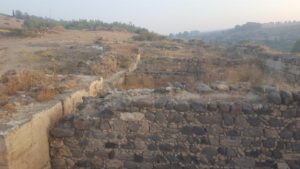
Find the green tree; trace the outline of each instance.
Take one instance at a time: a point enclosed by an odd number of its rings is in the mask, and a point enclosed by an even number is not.
[[[293,47],[291,52],[296,53],[300,53],[300,40],[298,40],[294,45],[294,47]]]

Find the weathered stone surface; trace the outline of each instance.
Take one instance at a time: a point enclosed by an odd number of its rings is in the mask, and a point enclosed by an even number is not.
[[[220,110],[220,111],[225,113],[226,112],[230,112],[231,108],[231,104],[227,102],[218,102],[218,107]]]
[[[244,114],[249,114],[253,112],[253,109],[251,104],[244,103],[242,106],[242,112],[246,113]]]
[[[276,143],[275,139],[268,139],[263,141],[263,146],[267,148],[274,148],[276,144]]]
[[[287,163],[283,162],[278,162],[276,166],[277,168],[278,169],[289,169],[290,168]]]
[[[230,126],[234,124],[235,123],[235,119],[233,115],[234,114],[228,113],[223,113],[223,117],[224,125]]]
[[[179,112],[185,112],[189,110],[190,108],[190,106],[188,102],[178,102],[174,107],[175,110]]]
[[[261,85],[259,86],[255,86],[254,89],[255,91],[265,93],[267,93],[278,90],[276,88],[276,87],[271,86],[267,85]]]
[[[51,130],[51,135],[55,137],[70,137],[74,136],[74,130],[72,129],[54,128]]]
[[[288,130],[289,129],[285,129],[280,132],[280,137],[284,139],[290,139],[294,136],[293,135],[292,131]]]
[[[275,118],[270,118],[268,122],[271,127],[280,127],[284,126],[284,122],[282,120]]]
[[[240,136],[240,132],[234,129],[230,129],[232,130],[227,131],[227,133],[225,133],[229,136],[234,137]]]
[[[133,122],[129,124],[128,125],[128,130],[131,132],[136,132],[140,129],[141,125],[139,123]]]
[[[224,82],[218,82],[216,83],[215,83],[211,86],[214,88],[221,91],[229,91],[230,89],[228,85]]]
[[[104,119],[110,119],[114,116],[114,112],[113,111],[109,109],[104,109],[106,110],[100,111],[99,116],[100,117]]]
[[[167,105],[168,99],[168,98],[163,96],[158,98],[157,98],[154,103],[155,107],[157,108],[161,108],[165,107],[166,103]]]
[[[294,100],[300,102],[300,91],[296,92],[291,93],[293,94],[293,96]]]
[[[270,91],[272,92],[269,92],[267,96],[269,101],[272,103],[277,104],[279,104],[277,105],[281,104],[281,97],[279,92],[275,91]]]
[[[206,104],[199,101],[192,101],[194,102],[190,102],[192,103],[190,104],[193,111],[200,112],[205,112],[206,108]]]
[[[164,152],[169,152],[173,150],[173,146],[169,144],[160,144],[159,147],[160,150]]]
[[[234,161],[234,163],[238,166],[242,168],[254,168],[255,164],[255,160],[251,158],[236,158]]]
[[[168,119],[169,124],[170,122],[173,123],[171,122],[178,123],[179,123],[183,121],[184,120],[183,116],[179,113],[175,112],[177,113],[173,113],[169,114]]]
[[[118,148],[118,144],[116,143],[111,142],[107,142],[106,144],[105,142],[105,148],[110,148],[108,149],[114,148]]]
[[[280,163],[285,163],[292,167],[299,166],[295,161],[299,159],[300,149],[299,141],[300,137],[299,129],[300,123],[297,113],[299,108],[296,102],[286,105],[279,105],[263,101],[255,104],[249,102],[234,101],[230,102],[226,101],[212,101],[208,104],[194,98],[180,100],[178,97],[168,108],[167,104],[171,102],[156,93],[154,98],[164,98],[160,104],[156,103],[151,106],[139,107],[131,107],[118,111],[111,106],[114,111],[112,116],[104,116],[99,118],[99,113],[89,113],[64,119],[53,128],[55,133],[55,128],[76,130],[72,136],[62,137],[51,135],[50,146],[52,158],[69,158],[69,162],[65,161],[67,167],[72,168],[82,168],[197,168],[275,168]],[[101,126],[106,123],[107,128]],[[112,161],[116,162],[115,166]]]
[[[120,116],[121,120],[128,121],[139,121],[143,119],[144,119],[145,115],[141,113],[135,112],[131,113],[121,113]]]
[[[256,127],[260,125],[260,119],[256,117],[249,117],[247,120],[247,121],[251,126],[255,126]]]
[[[198,83],[197,86],[197,91],[200,93],[208,93],[214,91],[210,88],[211,87],[203,83]]]
[[[167,104],[165,106],[166,109],[169,110],[173,109],[174,107],[177,103],[173,100],[168,100]]]
[[[153,105],[153,101],[152,98],[151,98],[147,96],[136,96],[138,97],[134,97],[132,101],[132,105],[133,105],[140,108],[144,107],[148,107]]]
[[[216,111],[218,109],[218,105],[217,102],[209,102],[208,105],[208,110],[211,111]]]
[[[260,128],[256,127],[252,127],[252,128],[245,129],[244,132],[244,136],[249,137],[259,137],[263,136],[263,130]]]
[[[64,159],[60,158],[56,159],[58,158],[54,158],[54,160],[53,158],[51,162],[53,169],[62,169],[68,167],[66,165],[66,161]]]
[[[300,140],[300,129],[297,130],[293,132],[293,136],[295,140]]]
[[[281,90],[280,93],[280,95],[282,99],[282,103],[287,105],[292,103],[293,101],[293,97],[292,93],[289,93],[291,92]]]
[[[88,119],[82,118],[75,118],[73,122],[75,128],[78,129],[89,129],[90,125],[92,125],[92,124]]]
[[[218,154],[218,150],[214,147],[206,147],[202,149],[201,153],[206,156],[210,157],[215,156]]]
[[[106,166],[109,168],[112,168],[117,169],[121,168],[123,165],[122,161],[118,160],[109,160],[106,162]]]

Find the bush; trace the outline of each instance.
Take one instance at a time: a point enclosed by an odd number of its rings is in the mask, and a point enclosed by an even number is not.
[[[164,37],[152,32],[144,31],[140,32],[138,35],[134,36],[133,35],[133,40],[140,41],[153,41],[160,40],[164,39]]]

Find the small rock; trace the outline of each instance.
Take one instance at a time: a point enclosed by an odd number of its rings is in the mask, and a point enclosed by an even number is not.
[[[208,103],[208,110],[211,111],[216,111],[218,108],[218,106],[216,102],[212,102]]]
[[[300,140],[300,129],[298,129],[298,130],[293,132],[293,136],[295,140]]]
[[[229,126],[234,124],[235,120],[235,119],[232,114],[228,113],[223,113],[223,120],[225,125]]]
[[[102,158],[98,157],[97,157],[93,159],[92,162],[93,166],[95,166],[95,168],[102,168],[104,166],[104,162]]]
[[[52,136],[57,137],[70,137],[74,136],[74,130],[72,129],[54,128],[50,130],[50,132]]]
[[[192,135],[194,133],[193,128],[194,127],[186,126],[181,129],[181,133],[185,135]]]
[[[266,85],[263,85],[259,86],[255,86],[254,89],[255,91],[263,93],[267,93],[271,92],[276,91],[276,87]]]
[[[141,163],[145,160],[144,159],[143,155],[138,154],[134,154],[134,161],[138,163]]]
[[[282,120],[275,118],[270,118],[268,122],[271,127],[282,127],[284,124],[283,120]]]
[[[173,146],[169,144],[160,144],[159,147],[160,150],[163,151],[169,152],[173,150]]]
[[[300,102],[300,91],[296,92],[293,92],[293,94],[294,100]]]
[[[281,134],[279,134],[281,138],[286,139],[291,139],[293,137],[293,133],[289,130],[285,129],[284,130],[279,133]]]
[[[196,88],[199,93],[208,93],[214,91],[210,88],[211,87],[203,83],[198,83]]]
[[[145,115],[144,117],[144,114],[136,112],[132,113],[122,113],[120,114],[120,118],[125,121],[139,121],[143,119],[144,119]]]
[[[290,168],[287,163],[283,162],[281,162],[277,163],[277,167],[276,165],[277,169],[290,169]]]
[[[206,105],[203,103],[199,101],[194,101],[191,103],[191,107],[193,111],[200,112],[205,112],[206,108]]]
[[[190,105],[186,102],[180,102],[178,103],[174,106],[174,109],[179,112],[185,112],[189,110]]]
[[[281,98],[280,93],[276,91],[271,91],[273,92],[269,92],[267,97],[270,102],[278,105],[281,104]]]
[[[234,160],[235,165],[239,167],[240,168],[254,168],[255,164],[255,160],[252,158],[238,158]]]
[[[134,123],[130,123],[128,126],[129,131],[132,132],[136,132],[140,129],[141,125],[135,122],[136,123],[132,122]]]
[[[73,122],[75,128],[78,129],[89,129],[91,124],[91,123],[88,119],[82,118],[75,118]]]
[[[176,104],[177,103],[173,100],[169,100],[166,105],[165,107],[168,111],[169,110],[173,109]]]
[[[255,117],[249,117],[247,120],[247,121],[251,126],[255,126],[256,127],[260,125],[260,121],[259,118]]]
[[[105,143],[105,148],[114,149],[114,148],[118,148],[118,144],[110,142],[106,142],[108,143]]]
[[[212,85],[213,87],[214,88],[220,91],[229,91],[230,89],[230,87],[224,82],[217,82]]]
[[[100,117],[104,119],[111,119],[113,117],[114,113],[114,112],[109,109],[106,109],[104,110],[99,113],[99,117]]]
[[[153,144],[149,144],[148,146],[148,150],[152,151],[156,151],[157,149],[157,145]]]
[[[119,160],[108,160],[106,163],[106,167],[109,168],[116,168],[114,169],[122,168],[123,164],[123,162]]]
[[[246,114],[249,114],[253,112],[253,109],[251,104],[245,103],[242,105],[242,112]]]
[[[162,96],[164,97],[160,97],[155,100],[154,105],[156,108],[161,108],[165,107],[166,103],[167,105],[168,99],[169,98]]]
[[[137,163],[130,161],[124,161],[124,168],[129,169],[137,169],[138,167]]]
[[[134,142],[135,146],[137,150],[143,150],[147,148],[147,146],[143,140],[141,139],[136,139]]]
[[[52,167],[56,169],[57,168],[58,169],[62,169],[68,167],[66,165],[66,161],[63,159],[59,158],[55,158],[51,160]]]
[[[293,101],[293,97],[292,93],[291,93],[287,91],[282,91],[284,90],[280,91],[280,95],[282,99],[282,103],[286,105],[288,105],[292,103]]]
[[[201,153],[209,157],[212,157],[217,155],[218,154],[218,150],[216,148],[212,147],[206,147],[202,149]]]
[[[218,105],[219,110],[222,112],[230,112],[231,107],[230,103],[224,102],[219,102]]]

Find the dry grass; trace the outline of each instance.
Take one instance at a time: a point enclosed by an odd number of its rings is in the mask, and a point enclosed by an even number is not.
[[[42,73],[34,71],[25,70],[21,70],[15,73],[15,75],[5,76],[3,79],[4,83],[4,87],[1,92],[3,96],[1,97],[9,96],[13,95],[20,91],[29,91],[33,88],[37,88],[39,90],[38,91],[35,98],[39,101],[43,101],[52,99],[57,93],[56,89],[55,91],[56,81],[57,81],[55,76],[46,76]]]
[[[265,76],[267,75],[258,67],[253,65],[242,65],[232,68],[228,68],[226,74],[226,79],[229,83],[246,82],[250,82],[253,84],[261,84],[263,81],[269,79]]]
[[[24,21],[22,20],[17,19],[12,17],[4,16],[0,15],[0,28],[7,29],[21,29]]]
[[[67,90],[75,88],[77,85],[79,80],[77,79],[71,79],[73,80],[69,80],[61,85],[60,89],[63,90]]]
[[[43,101],[47,101],[53,99],[58,93],[58,91],[54,89],[44,88],[42,89],[36,94],[35,98],[36,100],[41,102]]]
[[[104,76],[104,77],[112,72],[116,72],[116,71],[118,68],[118,62],[116,58],[112,56],[107,56],[109,57],[105,57],[100,61],[102,62],[92,65],[90,69],[92,74],[96,75],[100,75]]]

